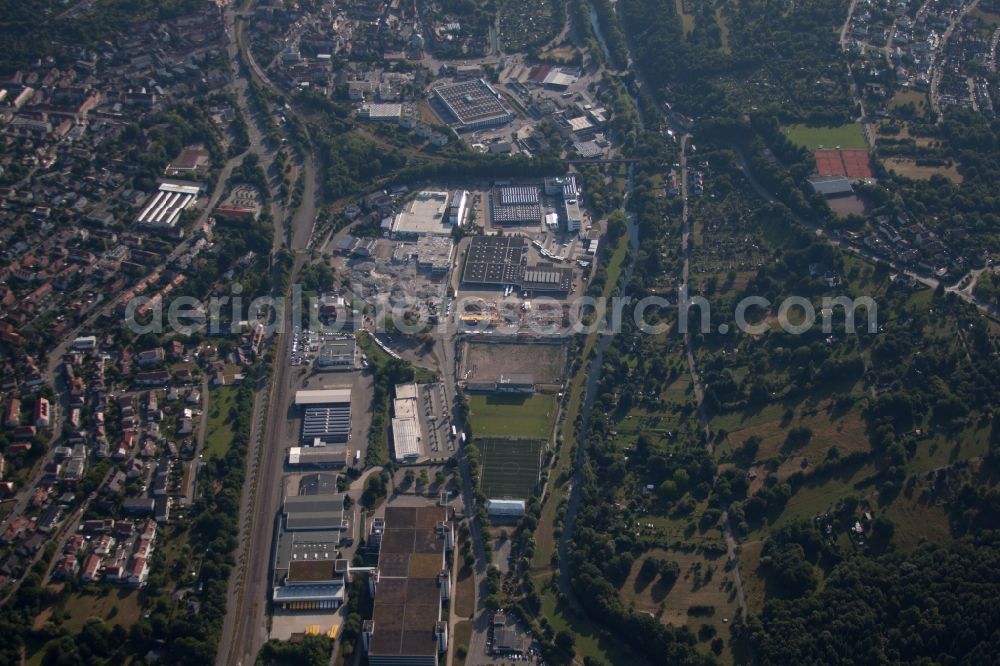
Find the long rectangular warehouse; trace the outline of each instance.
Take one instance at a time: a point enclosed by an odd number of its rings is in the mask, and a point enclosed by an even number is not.
[[[319,440],[323,442],[347,442],[350,432],[351,422],[350,403],[337,405],[309,407],[305,411],[302,419],[301,442],[307,444]]]
[[[295,406],[328,405],[350,403],[351,397],[351,389],[348,387],[341,388],[310,390],[300,390],[295,393]]]
[[[158,227],[171,228],[176,225],[182,212],[196,201],[200,188],[196,185],[187,185],[165,182],[160,184],[157,192],[149,201],[137,217],[136,221],[139,225]]]
[[[305,447],[293,447],[289,449],[288,464],[292,467],[315,468],[335,468],[344,467],[348,461],[348,450],[346,446],[341,445],[337,446]]]

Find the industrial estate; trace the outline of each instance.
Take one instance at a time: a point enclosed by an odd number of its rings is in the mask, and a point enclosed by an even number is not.
[[[802,0],[795,2],[604,0],[381,2],[366,0],[6,0],[0,25],[0,664],[224,666],[604,666],[752,664],[981,664],[996,662],[1000,576],[1000,123],[1000,0]]]

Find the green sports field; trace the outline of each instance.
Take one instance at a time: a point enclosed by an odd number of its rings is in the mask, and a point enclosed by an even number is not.
[[[541,451],[544,445],[544,440],[529,439],[478,438],[477,445],[482,452],[481,488],[487,498],[500,499],[528,499],[538,481]]]
[[[857,123],[850,123],[833,127],[825,126],[809,126],[801,124],[785,126],[783,130],[788,139],[795,144],[808,150],[841,148],[846,149],[867,149],[868,147],[861,124]]]
[[[556,407],[556,399],[554,395],[545,394],[523,395],[499,394],[471,395],[470,400],[470,419],[473,433],[477,438],[490,437],[521,437],[547,440]]]

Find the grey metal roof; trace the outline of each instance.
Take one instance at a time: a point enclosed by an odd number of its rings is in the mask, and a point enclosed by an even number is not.
[[[825,196],[843,194],[847,194],[853,192],[853,188],[850,180],[843,176],[819,176],[807,179],[814,191]]]
[[[307,530],[336,529],[341,526],[343,519],[343,513],[344,493],[339,493],[325,495],[294,496],[286,497],[284,501],[284,510],[286,517],[286,525],[288,530]]]

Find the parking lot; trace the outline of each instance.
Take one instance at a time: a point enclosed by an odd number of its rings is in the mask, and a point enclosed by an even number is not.
[[[347,446],[352,450],[351,461],[354,457],[354,451],[360,451],[360,462],[364,461],[367,451],[368,432],[371,424],[371,399],[374,389],[372,372],[367,369],[360,371],[333,373],[321,373],[308,374],[304,367],[290,377],[290,384],[286,393],[289,406],[283,432],[281,446],[299,446],[299,437],[301,430],[301,411],[291,403],[296,391],[351,386],[351,428]]]
[[[451,434],[452,423],[444,392],[444,385],[439,382],[433,384],[421,385],[418,400],[424,413],[420,421],[425,435],[424,442],[426,442],[427,453],[430,458],[440,458],[443,451],[449,454],[454,453],[456,444],[455,439]]]

